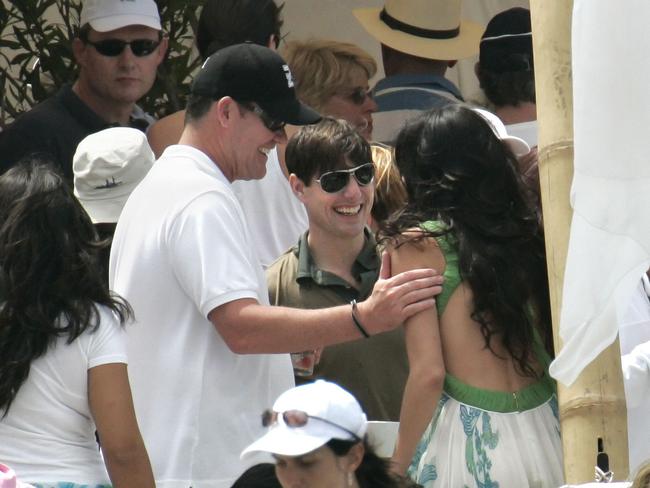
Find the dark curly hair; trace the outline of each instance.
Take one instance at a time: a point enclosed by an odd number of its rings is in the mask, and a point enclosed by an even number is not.
[[[275,35],[276,49],[282,36],[280,32],[283,22],[280,15],[284,5],[277,6],[273,0],[207,0],[204,5],[199,19],[196,37],[197,47],[202,58],[205,59],[218,50],[231,45],[250,42],[267,47],[271,35]]]
[[[0,176],[0,409],[7,413],[17,393],[29,374],[31,362],[44,354],[56,338],[64,336],[69,344],[87,330],[94,331],[99,325],[99,304],[115,312],[122,323],[130,316],[131,310],[124,301],[110,295],[99,266],[98,255],[102,247],[89,218],[60,174],[47,162],[30,157]]]
[[[536,103],[534,75],[534,58],[532,40],[530,10],[520,7],[516,7],[500,12],[489,21],[480,43],[479,61],[477,65],[476,73],[481,87],[489,101],[497,107],[509,105],[515,106],[524,102]]]
[[[532,69],[527,71],[499,72],[493,72],[478,65],[477,76],[481,88],[484,92],[488,100],[496,107],[500,107],[509,105],[516,106],[522,103],[527,102],[536,103],[536,98],[534,72]]]
[[[518,173],[516,158],[480,115],[462,104],[451,104],[426,113],[406,126],[397,137],[396,158],[400,171],[406,181],[409,203],[405,209],[387,222],[382,231],[382,240],[393,239],[408,229],[430,220],[438,220],[444,224],[445,230],[423,233],[434,237],[447,236],[458,251],[460,276],[473,290],[474,307],[471,317],[479,323],[487,347],[494,353],[491,343],[492,337],[498,337],[514,360],[521,374],[536,376],[529,359],[532,350],[534,326],[541,325],[548,347],[550,318],[544,244],[541,228],[530,196]]]

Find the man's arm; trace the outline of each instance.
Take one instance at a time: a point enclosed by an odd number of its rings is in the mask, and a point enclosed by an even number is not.
[[[252,299],[240,299],[222,305],[212,310],[208,317],[231,350],[239,354],[262,353],[283,353],[314,349],[324,346],[363,338],[362,334],[352,321],[352,305],[347,305],[325,309],[311,310],[264,306]],[[413,270],[391,277],[389,257],[384,253],[379,278],[370,297],[357,305],[356,317],[370,335],[388,331],[398,326],[411,316],[434,305],[434,298],[441,290],[442,277],[430,269]]]

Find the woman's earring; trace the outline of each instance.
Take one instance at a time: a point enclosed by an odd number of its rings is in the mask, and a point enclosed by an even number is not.
[[[354,486],[354,473],[350,471],[349,473],[348,471],[347,482],[347,487],[350,488]]]

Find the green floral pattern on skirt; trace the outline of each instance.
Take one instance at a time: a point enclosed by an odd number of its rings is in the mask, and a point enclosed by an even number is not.
[[[547,401],[520,411],[491,411],[458,401],[444,392],[435,414],[420,442],[409,470],[409,476],[425,488],[451,487],[468,488],[555,488],[563,484],[561,445],[557,412],[557,401],[554,393]]]

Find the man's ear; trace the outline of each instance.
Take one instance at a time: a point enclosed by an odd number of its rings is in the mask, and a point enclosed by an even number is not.
[[[167,36],[163,36],[159,45],[157,49],[157,65],[159,65],[163,60],[167,51],[168,47],[169,40]]]
[[[80,66],[84,66],[85,62],[85,52],[88,47],[79,37],[75,37],[72,42],[72,50],[76,63]]]
[[[293,173],[289,174],[289,183],[291,188],[293,192],[300,201],[304,203],[304,190],[305,186],[304,182]]]
[[[279,40],[277,36],[275,34],[271,34],[269,37],[267,44],[267,47],[277,52],[279,44]]]
[[[213,104],[210,110],[216,118],[219,124],[224,127],[230,126],[235,118],[240,115],[239,111],[240,109],[235,100],[228,96],[220,98],[217,102]]]

